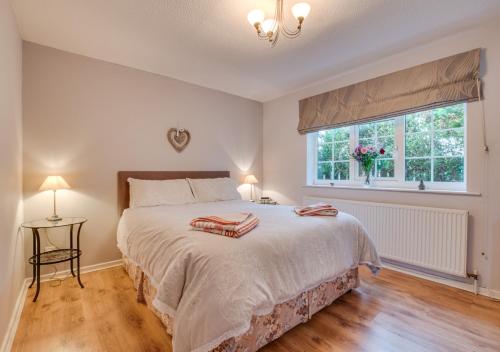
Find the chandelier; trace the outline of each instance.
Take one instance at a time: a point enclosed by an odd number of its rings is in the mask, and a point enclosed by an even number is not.
[[[266,19],[263,11],[257,9],[249,12],[247,17],[249,22],[256,30],[258,38],[262,40],[267,40],[270,44],[271,47],[275,47],[277,44],[281,34],[287,38],[295,38],[299,36],[301,32],[304,20],[309,13],[311,8],[309,4],[305,2],[298,3],[293,6],[291,10],[293,15],[298,22],[296,29],[290,30],[285,23],[285,16],[283,8],[285,0],[276,0],[276,5],[274,17]]]

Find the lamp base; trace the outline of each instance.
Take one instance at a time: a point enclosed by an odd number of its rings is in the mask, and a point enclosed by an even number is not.
[[[59,216],[55,214],[51,216],[46,218],[46,220],[55,222],[58,221],[62,220],[62,217]]]

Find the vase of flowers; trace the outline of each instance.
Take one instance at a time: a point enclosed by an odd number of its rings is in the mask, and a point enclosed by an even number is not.
[[[358,161],[360,167],[363,171],[366,178],[364,184],[366,188],[371,186],[370,174],[373,167],[376,159],[381,155],[385,154],[384,148],[377,149],[373,146],[366,146],[358,145],[354,150],[354,151],[351,155],[354,160]]]

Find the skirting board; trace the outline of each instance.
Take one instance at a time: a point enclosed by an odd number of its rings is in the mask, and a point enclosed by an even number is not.
[[[391,264],[384,262],[383,266],[389,269],[420,278],[452,287],[464,290],[469,292],[474,293],[474,286],[471,284],[457,281],[428,274],[420,272],[410,269],[404,268]],[[479,294],[496,300],[500,300],[500,291],[486,288],[482,287],[479,287]]]
[[[14,339],[20,319],[26,297],[28,289],[29,283],[28,279],[25,279],[22,286],[17,299],[8,325],[7,330],[3,339],[3,342],[0,348],[0,352],[10,352],[11,350]]]
[[[3,343],[0,347],[0,352],[10,352],[16,333],[28,291],[28,287],[32,281],[32,277],[25,279],[16,301],[6,333],[3,339]],[[81,267],[81,274],[105,269],[118,266],[122,264],[122,259]],[[53,275],[51,274],[46,274],[41,276],[41,282],[50,281]],[[61,274],[70,274],[70,269],[59,272]]]

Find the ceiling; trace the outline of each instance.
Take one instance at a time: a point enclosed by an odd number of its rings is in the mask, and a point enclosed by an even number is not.
[[[292,40],[282,38],[277,47],[272,49],[263,41],[257,41],[254,29],[247,23],[246,16],[251,9],[260,8],[272,13],[276,0],[23,0],[12,0],[23,39],[59,49],[163,75],[259,101],[268,101],[324,78],[403,50],[424,41],[443,36],[471,26],[500,14],[500,0],[307,0],[313,7],[305,22],[302,35]],[[293,4],[301,0],[289,0],[285,3],[287,14]]]

